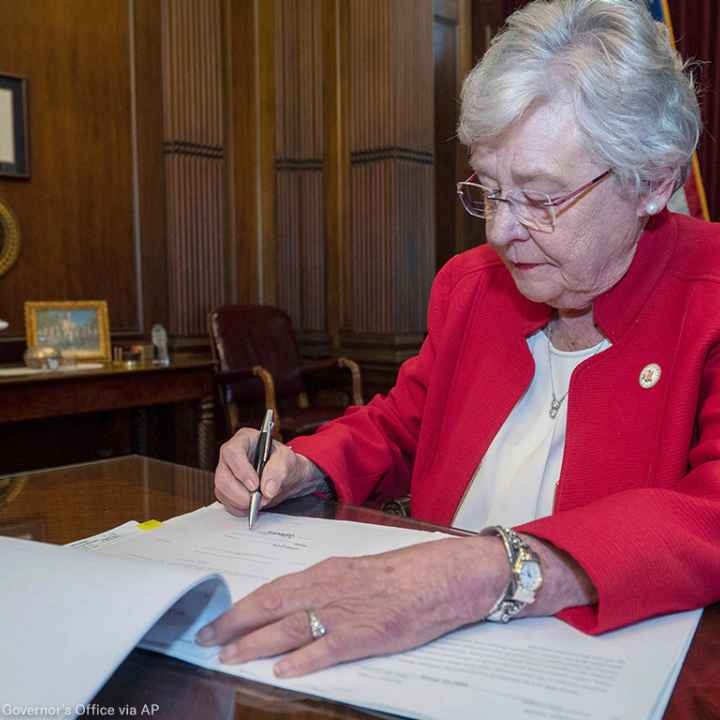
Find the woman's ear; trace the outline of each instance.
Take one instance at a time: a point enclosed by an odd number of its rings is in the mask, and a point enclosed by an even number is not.
[[[657,214],[663,210],[669,201],[675,187],[676,179],[674,175],[665,179],[656,187],[647,193],[640,196],[637,212],[639,217],[645,217]]]

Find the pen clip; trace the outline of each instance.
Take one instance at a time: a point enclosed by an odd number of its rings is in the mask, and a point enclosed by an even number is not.
[[[254,467],[258,477],[258,489],[251,493],[248,521],[250,530],[252,530],[259,512],[262,497],[260,485],[264,468],[269,458],[272,448],[273,410],[269,409],[265,414],[261,428],[256,448]]]
[[[273,410],[269,409],[265,414],[261,427],[260,434],[256,448],[255,461],[254,466],[260,480],[264,466],[267,462],[272,448],[272,430],[274,426],[273,415]]]

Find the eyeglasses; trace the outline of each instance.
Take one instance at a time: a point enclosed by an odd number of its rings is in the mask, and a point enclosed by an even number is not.
[[[466,211],[471,215],[488,220],[493,220],[500,203],[506,203],[520,223],[529,228],[541,231],[554,231],[558,212],[562,206],[593,188],[613,172],[609,169],[576,190],[566,195],[553,197],[541,192],[527,189],[520,189],[502,197],[500,190],[494,190],[472,180],[478,179],[475,172],[467,180],[457,183],[457,193]]]

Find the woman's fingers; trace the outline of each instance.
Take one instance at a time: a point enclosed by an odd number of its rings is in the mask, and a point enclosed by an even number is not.
[[[201,631],[197,642],[223,646],[221,659],[226,662],[241,662],[282,653],[290,653],[275,666],[276,675],[294,677],[342,662],[416,647],[457,627],[484,618],[509,580],[504,547],[494,536],[438,540],[373,556],[354,558],[331,558],[302,571],[272,581],[240,600],[227,612]],[[307,610],[313,610],[328,633],[313,641]]]
[[[276,655],[294,650],[313,641],[308,615],[306,611],[296,611],[271,624],[249,633],[224,646],[219,656],[221,661],[225,663],[241,663],[254,659]]]
[[[237,664],[260,658],[270,657],[285,653],[290,653],[275,665],[275,674],[282,677],[292,677],[306,674],[344,661],[365,657],[371,653],[367,639],[371,635],[377,637],[378,633],[370,633],[367,628],[353,622],[353,618],[339,608],[327,606],[314,612],[326,631],[326,635],[317,639],[313,638],[308,611],[302,610],[294,612],[273,623],[248,633],[223,647],[219,656],[222,663]]]
[[[264,498],[270,500],[275,498],[279,493],[288,479],[288,472],[287,453],[288,449],[284,446],[279,444],[274,444],[272,453],[263,471],[261,481],[261,490]]]
[[[254,451],[259,433],[254,429],[244,428],[239,431],[227,442],[222,445],[220,452],[220,457],[216,474],[216,484],[219,480],[223,485],[223,491],[228,495],[227,484],[232,480],[239,481],[248,491],[253,492],[258,486],[258,479],[249,457]]]
[[[275,674],[281,677],[293,677],[302,675],[343,662],[362,658],[382,652],[394,650],[398,639],[385,636],[378,623],[368,619],[358,620],[358,612],[349,608],[331,604],[314,611],[317,618],[326,630],[326,635],[315,639],[312,634],[309,615],[305,610],[296,611],[275,622],[248,633],[225,645],[218,656],[223,663],[237,664],[260,658],[270,657],[285,653],[289,654],[277,662],[274,668]]]
[[[239,501],[235,498],[231,499],[227,496],[216,486],[215,491],[215,495],[218,501],[222,503],[226,511],[237,517],[244,517],[248,515],[249,499],[249,493],[247,493],[247,502]]]
[[[291,614],[324,604],[339,585],[339,581],[326,566],[334,561],[325,561],[304,571],[283,576],[260,587],[235,603],[233,607],[205,628],[198,638],[203,644],[225,645],[249,633],[278,621]],[[331,578],[329,583],[324,576]]]
[[[251,493],[257,490],[259,481],[251,460],[257,443],[258,431],[250,428],[245,428],[238,431],[234,437],[222,446],[218,465],[215,474],[216,497],[229,509],[246,513],[249,507]],[[296,455],[284,444],[273,441],[272,452],[263,472],[260,487],[263,497],[261,507],[266,507],[277,503],[289,495],[302,479],[298,475],[299,466]]]
[[[215,476],[215,495],[219,499],[228,510],[233,509],[246,512],[249,506],[250,498],[250,491],[243,482],[239,481],[221,461],[216,469]]]
[[[276,676],[285,678],[296,677],[329,667],[341,662],[366,657],[371,653],[362,651],[362,638],[356,636],[348,637],[342,637],[339,633],[333,636],[327,635],[313,642],[302,648],[290,653],[276,663],[273,669]],[[347,636],[348,632],[342,634]]]

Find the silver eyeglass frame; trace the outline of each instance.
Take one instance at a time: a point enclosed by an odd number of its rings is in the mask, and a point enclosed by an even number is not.
[[[492,221],[496,210],[488,211],[488,201],[495,204],[502,202],[507,204],[519,222],[528,228],[544,231],[554,231],[558,208],[588,191],[612,174],[612,169],[608,169],[577,189],[565,195],[552,197],[541,193],[547,199],[539,204],[550,211],[550,225],[544,225],[525,216],[517,210],[518,206],[523,207],[529,207],[529,203],[519,200],[511,193],[505,196],[479,183],[472,181],[478,177],[474,171],[466,180],[457,183],[457,194],[464,209],[472,216]],[[479,210],[468,198],[464,187],[478,188],[484,193],[484,201],[483,210]]]

